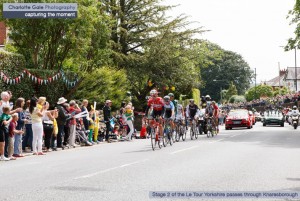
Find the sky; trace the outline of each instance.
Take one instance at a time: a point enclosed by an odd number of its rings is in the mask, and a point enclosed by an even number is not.
[[[192,26],[202,27],[206,30],[210,30],[199,37],[205,39],[217,44],[223,48],[240,54],[249,65],[251,69],[256,68],[257,78],[257,83],[270,80],[278,75],[279,69],[295,66],[295,51],[291,51],[285,52],[281,46],[286,45],[288,39],[293,37],[295,26],[290,24],[290,19],[287,19],[288,12],[294,7],[295,0],[165,0],[164,5],[179,5],[167,14],[175,16],[182,14],[189,16],[188,21],[196,21]],[[300,50],[297,50],[297,66],[300,66]]]

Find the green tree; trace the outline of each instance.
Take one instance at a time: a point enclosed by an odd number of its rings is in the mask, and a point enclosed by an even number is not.
[[[228,100],[234,95],[238,95],[237,89],[235,85],[234,86],[233,82],[231,82],[227,91],[225,98]]]
[[[82,100],[83,98],[87,99],[92,102],[95,101],[97,102],[99,107],[105,102],[105,100],[109,99],[113,101],[114,108],[118,108],[123,100],[126,98],[126,93],[129,87],[127,80],[126,72],[123,70],[118,70],[113,68],[107,67],[103,67],[94,71],[85,77],[72,97],[73,98]]]
[[[201,77],[203,81],[203,86],[202,84],[201,90],[203,94],[210,94],[212,98],[216,100],[220,99],[220,88],[224,89],[229,87],[231,81],[236,87],[238,94],[244,94],[246,89],[249,88],[251,81],[253,77],[253,72],[250,68],[246,61],[239,54],[221,49],[219,46],[215,45],[213,46],[217,51],[221,51],[220,57],[215,58],[211,58],[211,63],[208,63],[207,67],[201,69]]]
[[[273,94],[274,96],[281,95],[285,95],[289,93],[290,93],[290,92],[289,88],[285,87],[276,87],[274,91],[273,90]]]
[[[73,70],[79,71],[79,68],[74,68],[74,66],[85,68],[93,66],[93,62],[99,64],[96,60],[101,61],[105,60],[100,58],[99,49],[105,49],[109,34],[105,25],[103,25],[106,20],[106,16],[99,12],[99,8],[100,4],[96,1],[84,0],[78,0],[78,18],[74,19],[33,19],[2,19],[10,29],[10,37],[17,52],[25,56],[27,63],[27,68],[54,69],[59,69],[65,65],[65,61],[69,59],[74,62],[69,62],[72,66]],[[66,3],[75,1],[69,0],[46,0],[50,3],[55,2],[57,3],[62,2]],[[38,1],[28,0],[27,3],[32,2],[46,2],[41,0]],[[90,60],[94,60],[91,65]],[[9,2],[14,2],[16,1],[10,0]]]
[[[259,98],[264,96],[269,97],[273,97],[273,90],[271,86],[265,85],[258,85],[258,86],[250,88],[247,92],[246,90],[245,96],[247,101],[250,101],[255,99],[259,99]]]
[[[229,100],[230,103],[239,103],[246,102],[246,100],[245,96],[242,96],[234,95],[230,97]]]

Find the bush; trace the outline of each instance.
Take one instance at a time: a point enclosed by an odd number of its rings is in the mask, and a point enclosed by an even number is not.
[[[230,97],[229,102],[232,103],[239,103],[247,101],[246,100],[246,98],[244,96],[234,95]]]

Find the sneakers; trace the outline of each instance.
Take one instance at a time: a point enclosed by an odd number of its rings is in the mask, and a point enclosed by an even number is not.
[[[9,161],[11,159],[4,157],[6,156],[1,156],[0,159],[0,161]]]

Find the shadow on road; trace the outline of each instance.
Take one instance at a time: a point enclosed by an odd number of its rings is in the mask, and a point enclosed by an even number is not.
[[[75,191],[90,192],[96,192],[103,191],[103,190],[99,188],[90,187],[86,187],[70,186],[66,186],[62,187],[54,187],[52,188],[56,190],[67,191]]]

